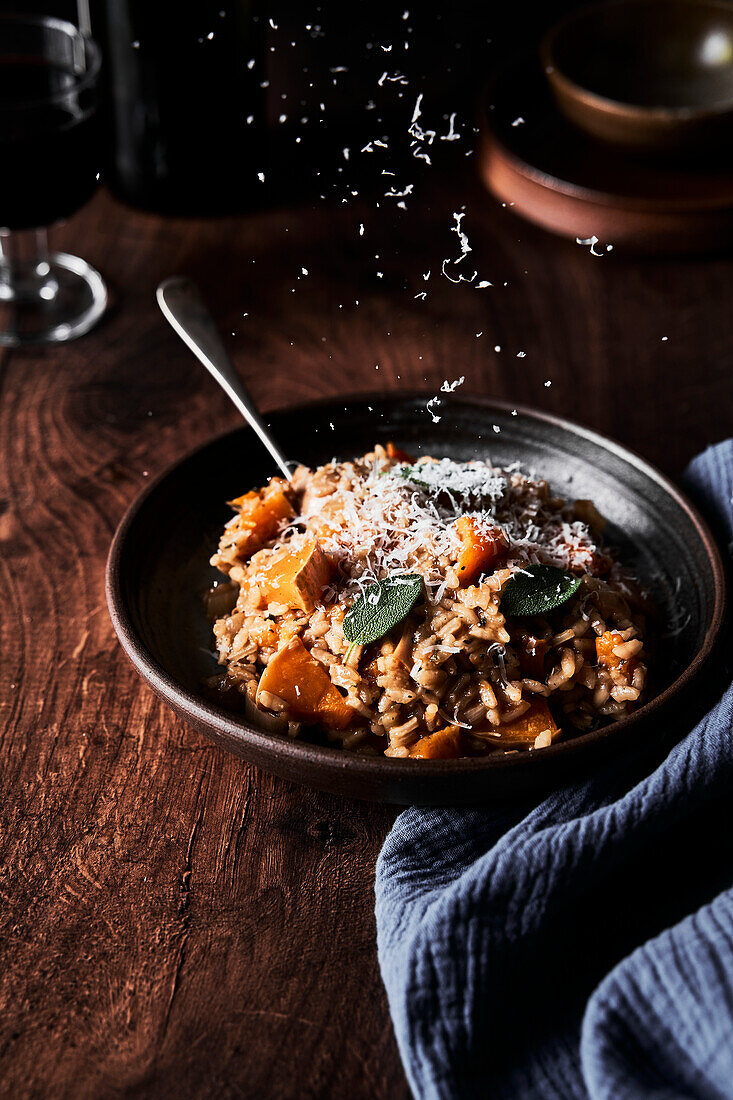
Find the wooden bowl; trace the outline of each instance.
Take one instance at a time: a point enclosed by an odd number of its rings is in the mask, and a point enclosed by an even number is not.
[[[687,252],[699,253],[729,249],[733,240],[733,166],[722,157],[704,170],[698,160],[694,169],[658,158],[622,157],[616,147],[578,130],[559,111],[537,57],[525,56],[514,59],[494,75],[480,108],[481,133],[477,156],[480,173],[489,190],[513,211],[548,230],[575,239],[588,240],[595,236],[602,251],[606,245],[654,254]]]
[[[573,124],[597,138],[633,150],[656,153],[684,152],[714,148],[722,152],[733,131],[733,5],[717,0],[611,0],[581,8],[565,17],[548,32],[541,45],[541,60],[559,108]]]
[[[546,788],[597,765],[603,756],[648,743],[678,717],[684,698],[704,705],[705,694],[693,690],[721,629],[726,594],[721,559],[707,527],[682,492],[640,458],[611,441],[571,423],[536,412],[476,398],[447,399],[439,425],[431,423],[423,396],[374,397],[309,404],[267,416],[273,431],[294,458],[316,465],[336,456],[354,456],[390,439],[412,452],[465,459],[488,455],[500,465],[517,460],[547,477],[559,492],[578,498],[592,498],[609,521],[610,538],[639,577],[653,587],[669,637],[660,637],[653,697],[635,713],[618,722],[536,752],[449,761],[417,761],[365,756],[268,731],[265,719],[251,721],[208,696],[203,683],[218,669],[211,652],[212,635],[201,597],[219,575],[208,564],[223,525],[231,513],[225,500],[264,482],[273,471],[264,450],[247,427],[236,430],[205,444],[160,475],[134,502],[115,534],[107,566],[107,598],[112,621],[125,653],[154,691],[193,727],[246,760],[291,780],[343,795],[404,804],[470,804]]]

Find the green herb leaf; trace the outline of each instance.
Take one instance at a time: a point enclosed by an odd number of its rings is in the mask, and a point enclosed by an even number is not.
[[[400,477],[428,493],[437,491],[435,487],[431,487],[427,482],[415,475],[415,471],[420,471],[420,466],[402,466],[396,471]]]
[[[343,623],[343,634],[348,641],[361,646],[378,640],[407,616],[422,592],[422,577],[417,574],[394,575],[368,587],[355,602],[346,614]]]
[[[526,572],[513,574],[502,590],[501,609],[506,616],[528,616],[542,614],[552,611],[564,604],[576,593],[580,585],[580,579],[553,566],[545,565],[531,565]]]

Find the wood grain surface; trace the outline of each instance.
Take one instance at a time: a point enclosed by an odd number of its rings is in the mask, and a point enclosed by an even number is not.
[[[616,437],[676,477],[693,453],[731,431],[731,259],[656,260],[610,253],[602,257],[532,229],[483,195],[467,162],[464,175],[434,175],[404,212],[363,203],[294,206],[229,220],[168,220],[124,208],[102,193],[56,237],[99,267],[110,280],[114,308],[96,332],[66,347],[4,355],[0,367],[0,1094],[16,1097],[363,1097],[381,1100],[408,1097],[377,966],[373,904],[374,863],[394,811],[313,793],[254,771],[188,730],[138,680],[116,644],[104,604],[104,561],[114,526],[148,477],[206,437],[237,422],[234,410],[163,322],[153,301],[156,283],[162,276],[183,271],[201,282],[255,396],[265,409],[321,395],[420,387],[436,392],[443,380],[466,376],[465,389],[563,414]],[[453,215],[464,203],[471,251],[459,269],[494,284],[482,290],[442,278],[441,259],[459,255]]]

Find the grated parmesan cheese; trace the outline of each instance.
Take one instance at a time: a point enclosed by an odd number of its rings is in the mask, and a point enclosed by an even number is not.
[[[317,535],[324,550],[339,562],[339,578],[330,594],[347,604],[367,586],[394,574],[420,572],[430,598],[438,602],[451,584],[449,574],[463,546],[454,526],[459,515],[472,515],[480,531],[503,530],[509,545],[507,565],[512,572],[525,571],[530,564],[540,563],[593,573],[606,560],[593,539],[589,526],[575,518],[572,506],[552,495],[546,482],[534,480],[519,472],[517,462],[504,470],[481,461],[457,462],[451,459],[420,458],[415,464],[397,463],[380,458],[378,453],[350,463],[331,463],[319,471],[323,476],[304,494],[300,513],[279,536],[292,542]]]

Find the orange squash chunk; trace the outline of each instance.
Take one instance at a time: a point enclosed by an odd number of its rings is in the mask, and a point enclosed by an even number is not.
[[[409,758],[420,759],[453,759],[461,757],[464,752],[462,734],[460,728],[452,724],[442,729],[424,736],[411,747],[409,754]]]
[[[456,522],[455,527],[463,546],[456,565],[460,587],[466,587],[474,583],[481,573],[490,573],[509,547],[504,533],[498,528],[487,529],[470,516],[461,516]]]
[[[397,447],[390,441],[386,445],[386,451],[388,458],[401,463],[411,463],[415,461],[414,457],[403,450]]]
[[[613,651],[616,646],[623,644],[624,640],[619,632],[607,631],[596,638],[596,649],[599,665],[609,670],[623,670],[626,675],[631,676],[638,663],[638,659],[634,656],[625,659],[616,655]]]
[[[532,701],[528,710],[514,721],[497,727],[489,725],[484,727],[476,726],[472,729],[476,733],[492,733],[492,737],[486,739],[487,747],[511,747],[532,746],[539,735],[545,733],[549,734],[550,741],[555,741],[562,732],[555,722],[549,707],[544,699],[539,698]]]
[[[354,724],[357,716],[353,708],[347,705],[322,664],[312,657],[299,638],[295,637],[289,643],[273,656],[263,672],[257,689],[257,703],[262,706],[260,699],[262,692],[268,692],[284,700],[293,716],[304,721],[321,722],[329,728],[342,729]]]
[[[540,698],[532,701],[528,710],[514,721],[493,729],[501,736],[496,738],[497,744],[518,745],[533,745],[539,734],[548,733],[551,741],[555,741],[560,734],[561,730],[556,724],[549,707],[545,700]]]
[[[237,536],[236,548],[238,558],[243,559],[248,558],[269,540],[274,537],[283,521],[292,517],[294,513],[291,504],[280,487],[286,483],[281,479],[275,479],[265,489],[246,493],[229,503],[240,512],[233,526],[226,531],[222,541],[231,541],[233,534]],[[219,567],[227,567],[224,562]]]
[[[251,578],[252,587],[257,587],[265,601],[281,603],[291,608],[299,608],[308,613],[314,610],[323,589],[331,578],[334,568],[332,561],[323,551],[316,540],[309,540],[299,550],[291,551],[285,548],[273,554],[266,565]]]
[[[599,664],[607,668],[619,668],[623,660],[613,653],[613,649],[624,642],[619,632],[607,631],[596,638],[596,650]]]

